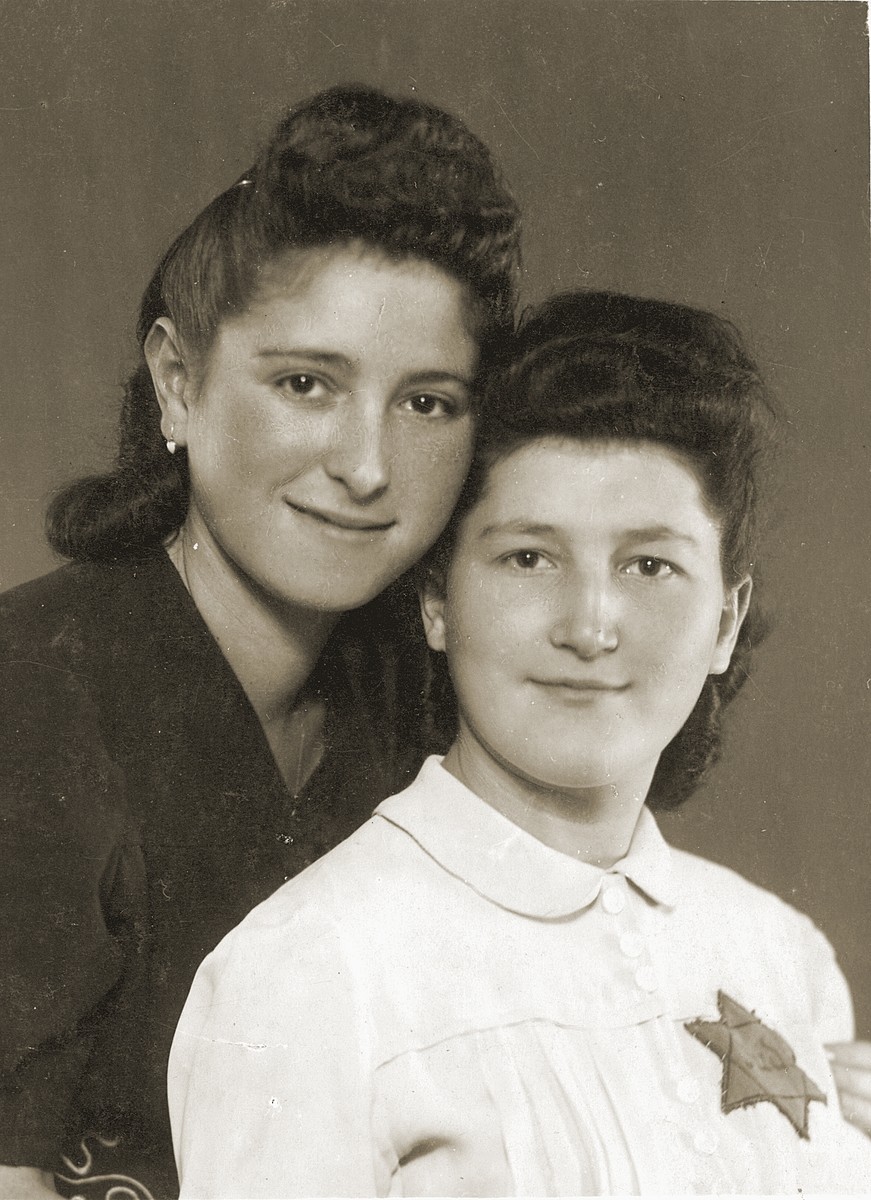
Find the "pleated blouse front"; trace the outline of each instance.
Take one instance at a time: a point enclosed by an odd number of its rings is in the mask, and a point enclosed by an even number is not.
[[[864,1191],[871,1180],[871,1142],[843,1122],[822,1043],[852,1035],[849,995],[828,943],[806,917],[726,869],[669,848],[645,810],[625,859],[602,871],[552,850],[510,823],[430,759],[411,788],[381,804],[366,826],[256,909],[203,963],[178,1030],[170,1066],[170,1099],[184,1196],[442,1195],[459,1196],[833,1192]]]

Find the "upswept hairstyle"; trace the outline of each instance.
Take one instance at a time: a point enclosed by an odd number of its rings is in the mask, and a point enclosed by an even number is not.
[[[759,475],[773,445],[777,419],[774,402],[736,327],[708,311],[683,305],[602,291],[560,294],[525,314],[513,344],[490,369],[482,401],[482,419],[474,463],[452,521],[422,569],[444,574],[459,523],[484,492],[491,467],[531,440],[547,437],[610,441],[650,441],[670,447],[686,456],[698,473],[707,507],[720,524],[722,570],[727,585],[735,586],[750,572],[756,560]],[[651,809],[675,808],[693,792],[720,755],[722,708],[732,700],[748,676],[752,648],[765,631],[755,589],[728,670],[721,675],[710,675],[688,720],[661,755],[647,799]],[[455,705],[450,701],[443,672],[433,678],[433,732],[440,742],[445,740],[446,718],[455,725]]]
[[[355,242],[395,259],[419,258],[445,269],[469,288],[472,322],[483,346],[512,325],[519,260],[519,211],[482,142],[457,118],[423,101],[393,98],[369,87],[353,85],[331,88],[296,106],[280,121],[251,171],[208,205],[180,235],[161,260],[143,296],[136,328],[140,350],[157,318],[172,318],[186,348],[199,356],[207,352],[223,319],[242,311],[252,299],[262,268],[286,250]],[[47,533],[53,548],[75,559],[112,559],[157,546],[186,518],[189,481],[185,454],[168,455],[160,431],[160,412],[144,355],[127,383],[121,412],[119,453],[114,471],[77,481],[54,497],[47,514]]]

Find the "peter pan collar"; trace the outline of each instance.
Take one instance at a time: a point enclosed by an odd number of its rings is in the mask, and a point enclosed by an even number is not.
[[[605,871],[550,848],[521,829],[471,791],[444,768],[438,756],[429,757],[411,787],[381,803],[374,813],[407,833],[435,861],[482,896],[508,910],[527,916],[553,919],[577,913],[594,902],[606,877],[617,874],[625,877],[653,901],[670,907],[676,903],[677,891],[672,868],[672,855],[650,811],[643,807],[626,856]]]

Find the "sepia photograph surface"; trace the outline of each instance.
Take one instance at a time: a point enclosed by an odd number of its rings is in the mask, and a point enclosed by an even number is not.
[[[609,292],[704,310],[736,327],[778,414],[776,452],[765,466],[753,586],[766,632],[724,721],[720,760],[683,804],[656,813],[669,845],[725,867],[806,915],[830,943],[851,991],[858,1039],[871,1039],[871,814],[869,272],[868,12],[865,3],[593,0],[79,0],[68,4],[7,1],[0,6],[3,344],[0,360],[0,586],[4,596],[2,719],[10,767],[3,784],[4,826],[22,802],[29,813],[3,855],[40,854],[0,885],[15,935],[5,972],[23,1046],[50,1046],[51,1065],[4,1048],[5,1088],[52,1112],[30,1139],[12,1099],[12,1169],[32,1169],[64,1195],[100,1196],[104,1175],[139,1198],[177,1195],[172,1175],[115,1152],[113,1139],[139,1135],[106,1126],[89,1143],[64,1125],[110,1009],[132,1022],[139,989],[172,997],[142,1033],[144,1090],[158,1091],[177,1014],[200,962],[255,905],[363,825],[375,805],[410,782],[426,753],[445,753],[424,712],[440,629],[417,624],[412,569],[447,523],[470,461],[479,360],[450,288],[487,291],[444,250],[354,251],[362,237],[340,222],[325,236],[300,235],[299,301],[258,257],[254,306],[217,301],[198,358],[159,299],[140,304],[151,279],[166,280],[166,251],[212,202],[225,206],[224,230],[262,196],[270,139],[286,113],[331,88],[353,85],[443,109],[488,150],[495,177],[477,196],[452,183],[457,222],[480,231],[498,208],[520,316],[558,293]],[[454,414],[459,391],[469,411],[424,452],[414,440],[391,443],[407,543],[378,562],[386,507],[343,530],[333,578],[316,554],[262,567],[256,472],[279,471],[270,418],[226,419],[199,460],[188,393],[220,327],[227,371],[236,370],[249,335],[263,354],[278,304],[290,304],[301,323],[348,332],[382,285],[385,356],[347,384],[355,397],[431,338],[450,365],[417,389]],[[208,594],[208,572],[187,578],[178,519],[154,526],[151,550],[182,574],[179,624],[171,581],[161,575],[147,595],[129,581],[92,628],[62,620],[66,584],[36,583],[67,561],[44,533],[48,505],[72,482],[116,469],[123,395],[138,371],[151,406],[155,471],[202,480],[201,529],[229,528],[222,550],[240,566],[232,588]],[[132,800],[146,764],[166,799],[153,855]],[[766,1108],[801,1142],[821,1108],[810,1089],[795,1114],[738,1097],[738,1119]],[[120,647],[131,604],[155,654],[147,669]],[[151,923],[164,899],[165,944],[178,947],[147,982]],[[275,627],[275,659],[292,663],[279,707],[263,671]],[[397,169],[421,198],[430,185],[424,152]],[[715,946],[729,918],[713,902],[697,932]],[[94,1070],[106,1112],[126,1112],[124,1092]],[[57,664],[58,640],[94,636],[73,666]],[[310,365],[289,365],[294,405],[313,388]],[[50,695],[21,661],[33,658],[66,681]],[[259,876],[260,837],[279,803],[284,813]],[[238,587],[258,597],[256,619],[231,610]],[[126,664],[89,690],[89,661]],[[381,176],[372,175],[371,220],[385,221]],[[81,558],[120,571],[118,547]],[[59,612],[41,659],[36,627]],[[295,801],[317,806],[303,836]],[[178,637],[190,659],[157,658]],[[445,202],[435,198],[425,221],[445,224]],[[203,235],[200,260],[206,289],[212,243]],[[350,783],[328,757],[340,740]],[[97,614],[106,594],[96,581],[86,603]],[[168,1116],[156,1128],[171,1164]],[[197,905],[210,910],[200,927],[185,923]],[[187,717],[206,735],[188,743]],[[729,1023],[725,1010],[691,1017]],[[500,414],[490,393],[481,412]]]

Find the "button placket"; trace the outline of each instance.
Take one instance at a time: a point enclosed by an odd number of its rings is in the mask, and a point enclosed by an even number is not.
[[[693,1173],[700,1180],[706,1180],[705,1193],[710,1193],[714,1182],[720,1178],[721,1167],[717,1155],[721,1145],[721,1134],[717,1126],[718,1102],[714,1111],[711,1106],[711,1099],[705,1078],[695,1070],[691,1048],[680,1035],[683,1031],[679,1018],[673,1025],[674,1044],[670,1046],[669,1059],[672,1066],[668,1088],[671,1118],[680,1133],[680,1144],[692,1157],[694,1164]],[[724,1191],[721,1186],[713,1191]]]
[[[604,884],[601,895],[601,903],[604,910],[611,915],[617,915],[622,912],[625,907],[626,899],[623,887],[614,881]]]
[[[627,926],[621,921],[615,929],[615,937],[621,953],[626,960],[636,987],[643,993],[650,994],[658,989],[658,979],[654,968],[645,952],[645,942],[640,930]],[[615,917],[624,912],[627,904],[627,891],[625,881],[620,877],[609,877],[603,885],[600,897],[601,906],[606,913]]]
[[[675,1083],[675,1093],[680,1103],[687,1109],[692,1111],[692,1115],[688,1114],[688,1122],[685,1131],[694,1152],[703,1161],[710,1163],[720,1146],[720,1136],[707,1122],[705,1114],[697,1108],[703,1091],[695,1076],[687,1074],[677,1079]],[[706,1172],[713,1168],[705,1167]]]
[[[654,970],[652,966],[649,962],[642,962],[636,969],[634,973],[634,977],[636,985],[641,991],[648,993],[652,993],[658,989],[658,981]]]
[[[619,939],[620,950],[626,958],[633,959],[638,958],[642,955],[644,948],[644,942],[639,932],[631,929],[627,929],[622,932]]]
[[[700,1129],[693,1135],[693,1146],[697,1153],[704,1156],[709,1156],[714,1154],[718,1148],[719,1144],[719,1137],[711,1129]]]

